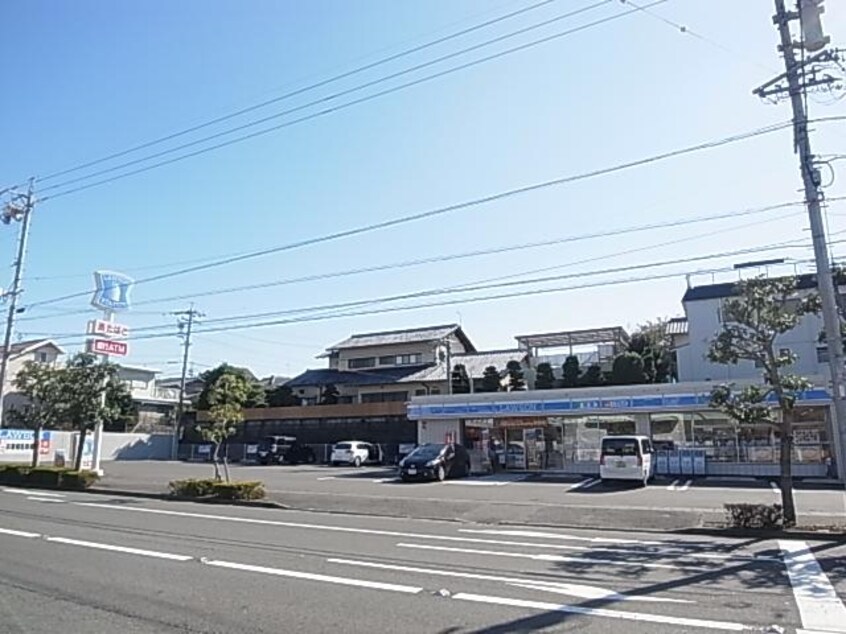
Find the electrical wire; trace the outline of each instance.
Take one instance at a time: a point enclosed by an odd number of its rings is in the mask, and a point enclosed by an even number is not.
[[[104,179],[83,185],[40,198],[42,202],[82,191],[146,172],[164,166],[194,157],[308,121],[418,85],[509,55],[631,15],[638,10],[634,9],[620,13],[563,31],[526,43],[450,68],[350,101],[315,112],[308,115],[207,147]],[[237,130],[233,129],[184,145],[196,145],[234,132]],[[669,0],[656,0],[647,6],[662,4]],[[130,164],[135,164],[154,158],[148,157],[143,159],[137,159]],[[155,156],[171,153],[169,150]],[[76,180],[94,177],[89,175]],[[275,115],[268,118],[276,118],[282,115]],[[57,184],[46,189],[57,188]],[[252,123],[239,128],[250,127]]]
[[[264,256],[337,240],[423,220],[545,189],[599,177],[705,150],[719,147],[790,128],[794,123],[788,121],[737,134],[640,159],[520,187],[470,200],[341,231],[326,234],[215,261],[137,280],[135,286],[211,269]],[[87,296],[92,290],[84,291],[30,303],[29,308],[80,297]]]
[[[544,241],[515,244],[492,248],[459,253],[447,254],[370,266],[289,278],[260,283],[213,289],[205,291],[150,299],[134,302],[135,306],[174,302],[186,300],[269,288],[301,283],[352,276],[368,273],[394,270],[427,264],[444,262],[532,249],[588,240],[684,226],[707,222],[751,216],[798,206],[804,206],[804,201],[794,201],[771,205],[659,223],[629,226],[599,232],[571,235]],[[91,310],[86,309],[65,309],[61,314],[21,317],[18,321],[33,321],[80,314],[87,314]],[[831,202],[846,200],[845,196],[830,198]],[[38,306],[38,309],[49,309],[50,305]],[[647,248],[656,248],[652,244]]]

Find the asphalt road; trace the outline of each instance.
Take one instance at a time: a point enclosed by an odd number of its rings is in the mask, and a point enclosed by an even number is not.
[[[686,516],[655,523],[663,511],[689,511],[692,518],[723,519],[725,503],[777,503],[781,496],[774,484],[767,481],[715,481],[684,478],[657,480],[645,489],[628,483],[603,484],[592,478],[527,478],[525,474],[501,474],[435,483],[402,483],[397,480],[395,470],[375,467],[351,468],[320,466],[248,466],[232,465],[232,477],[236,479],[254,479],[263,481],[271,497],[297,508],[348,511],[433,518],[461,518],[478,521],[514,521],[521,515],[530,521],[555,525],[573,525],[570,520],[583,527],[634,526],[644,528],[679,528],[692,525]],[[105,488],[165,492],[168,480],[192,477],[209,477],[213,471],[209,464],[169,462],[115,462],[105,464],[106,476],[102,483]],[[846,523],[846,494],[842,489],[828,488],[815,483],[798,483],[795,496],[801,520],[807,524]],[[638,521],[626,523],[636,512]]]
[[[775,632],[846,632],[846,544],[827,542],[716,539],[653,533],[584,531],[467,524],[179,503],[70,493],[49,493],[0,488],[0,631],[13,634],[49,632],[122,633],[384,632],[495,633],[550,631],[590,633]]]

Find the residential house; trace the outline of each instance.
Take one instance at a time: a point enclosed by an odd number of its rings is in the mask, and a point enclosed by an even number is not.
[[[179,390],[171,387],[163,387],[157,383],[156,378],[160,371],[139,366],[119,365],[118,370],[118,376],[129,387],[137,414],[134,427],[131,431],[144,431],[148,432],[160,430],[164,428],[172,429],[173,417],[178,402]]]
[[[22,409],[27,403],[27,399],[15,390],[15,378],[26,362],[31,361],[53,365],[57,362],[59,357],[65,354],[64,350],[53,341],[49,339],[39,339],[18,342],[9,347],[3,406],[4,415],[10,409]]]

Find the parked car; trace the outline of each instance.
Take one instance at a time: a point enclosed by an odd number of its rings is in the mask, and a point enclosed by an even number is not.
[[[419,480],[433,480],[442,481],[447,478],[457,478],[469,476],[471,467],[470,457],[467,451],[463,446],[456,444],[441,444],[428,443],[419,446],[410,454],[401,460],[399,464],[400,477],[402,481]]]
[[[312,448],[299,442],[296,437],[288,436],[268,436],[261,440],[258,447],[258,454],[259,462],[264,465],[285,463],[294,465],[302,463],[313,464],[316,460],[316,456]]]
[[[654,474],[655,462],[653,458],[654,453],[650,439],[645,436],[606,436],[601,440],[600,463],[600,477],[603,483],[612,480],[631,480],[640,481],[645,486]]]
[[[383,464],[384,454],[380,445],[361,441],[345,441],[334,444],[330,456],[330,465],[335,466],[343,464],[350,465],[358,467],[364,464],[372,464],[376,465]]]

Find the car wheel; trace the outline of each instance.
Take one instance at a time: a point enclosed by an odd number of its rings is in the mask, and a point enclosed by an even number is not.
[[[362,462],[360,457],[356,456],[353,461],[353,465],[355,468],[359,468],[361,466]]]
[[[439,465],[436,470],[435,473],[436,480],[440,482],[444,481],[446,476],[446,473],[443,465]]]

